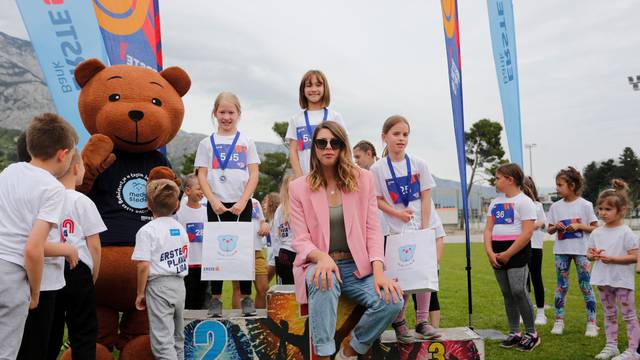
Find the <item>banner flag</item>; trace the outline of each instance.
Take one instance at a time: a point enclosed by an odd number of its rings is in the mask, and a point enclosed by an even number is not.
[[[522,140],[518,74],[514,19],[512,0],[487,0],[488,13],[493,53],[502,106],[505,127],[511,161],[523,167],[523,153]]]
[[[448,64],[449,87],[452,104],[453,119],[460,180],[463,208],[463,212],[466,241],[468,299],[469,325],[471,325],[472,303],[471,299],[470,252],[469,213],[468,207],[465,144],[463,103],[461,62],[457,0],[441,0],[442,15],[444,28],[445,41]]]
[[[80,139],[79,147],[83,146],[89,135],[84,126],[80,117],[77,103],[80,89],[76,83],[73,74],[76,65],[88,58],[97,58],[107,64],[107,58],[99,28],[93,13],[93,5],[87,1],[46,0],[42,1],[16,0],[17,4],[35,51],[57,113],[68,121],[76,130]]]
[[[158,71],[162,70],[162,57],[160,35],[159,9],[157,0],[93,0],[93,5],[111,65],[123,64],[146,67]]]

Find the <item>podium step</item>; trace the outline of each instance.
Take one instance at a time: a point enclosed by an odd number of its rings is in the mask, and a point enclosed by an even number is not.
[[[272,359],[301,360],[314,359],[309,331],[308,317],[295,300],[292,286],[279,286],[271,288],[267,296],[267,310],[258,310],[255,316],[245,317],[237,310],[223,310],[223,318],[208,318],[206,310],[185,310],[184,348],[186,360],[199,359],[209,360],[220,359]],[[437,341],[418,341],[408,344],[397,344],[393,330],[384,331],[380,341],[375,343],[365,359],[393,360],[398,359],[457,359],[484,360],[484,342],[480,336],[468,328],[441,329],[443,337]],[[341,298],[338,308],[338,316],[336,336],[336,347],[349,340],[349,334],[364,311],[363,307]]]

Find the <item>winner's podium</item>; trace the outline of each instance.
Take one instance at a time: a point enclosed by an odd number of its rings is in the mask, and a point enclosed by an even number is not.
[[[241,316],[240,310],[225,310],[222,318],[208,318],[205,310],[185,311],[185,359],[221,360],[262,359],[305,360],[314,358],[309,332],[308,318],[305,307],[301,308],[296,301],[293,286],[276,285],[271,288],[267,296],[267,310],[259,310],[255,316],[249,317]],[[417,359],[467,359],[480,360],[484,359],[484,343],[476,333],[467,328],[442,329],[443,337],[438,341],[430,341],[401,344],[396,343],[394,332],[389,330],[381,336],[380,341],[375,343],[369,353],[360,359],[383,359],[387,360],[404,359],[410,360]],[[337,345],[349,340],[349,334],[364,312],[363,308],[341,297],[338,309],[338,318],[335,337]]]

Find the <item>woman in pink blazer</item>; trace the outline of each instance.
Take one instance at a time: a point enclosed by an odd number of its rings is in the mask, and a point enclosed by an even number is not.
[[[328,121],[318,125],[313,134],[310,164],[311,170],[307,176],[298,178],[290,184],[291,223],[295,235],[292,246],[297,253],[293,268],[297,300],[302,304],[308,303],[310,327],[316,354],[322,359],[327,359],[336,352],[334,339],[336,324],[338,298],[342,293],[368,309],[354,328],[350,342],[337,353],[335,359],[356,359],[358,354],[365,354],[373,343],[390,324],[402,308],[402,291],[396,282],[386,277],[383,272],[384,250],[378,215],[373,176],[369,171],[360,169],[354,164],[345,130],[336,122]]]

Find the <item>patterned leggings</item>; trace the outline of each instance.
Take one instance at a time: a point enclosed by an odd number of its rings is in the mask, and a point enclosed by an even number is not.
[[[630,289],[609,287],[610,286],[599,286],[598,290],[604,313],[604,320],[607,345],[615,345],[617,348],[618,336],[618,326],[617,321],[618,317],[617,310],[617,304],[620,304],[622,317],[626,324],[627,328],[627,336],[629,340],[628,346],[628,350],[633,353],[637,349],[640,338],[640,327],[636,313],[634,297],[634,291]]]
[[[555,255],[556,268],[557,274],[557,287],[555,293],[555,311],[556,319],[560,320],[564,319],[565,312],[564,310],[565,300],[569,287],[569,271],[572,258],[577,266],[579,285],[583,295],[584,301],[586,306],[587,320],[589,322],[595,323],[596,319],[596,303],[594,293],[590,283],[590,276],[591,264],[585,255],[566,255]]]

